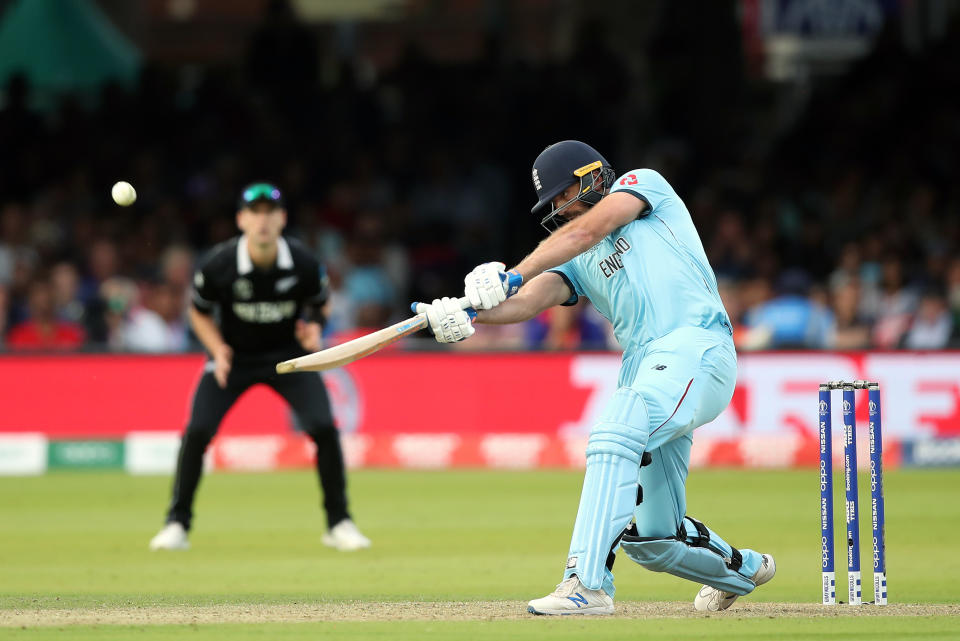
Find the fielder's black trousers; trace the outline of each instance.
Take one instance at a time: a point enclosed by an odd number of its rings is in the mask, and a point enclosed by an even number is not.
[[[234,361],[226,388],[222,388],[216,383],[210,362],[195,389],[190,418],[181,442],[172,492],[172,499],[167,515],[167,522],[178,521],[189,531],[193,515],[192,507],[201,476],[205,450],[215,435],[225,414],[246,390],[258,383],[267,384],[283,397],[292,408],[301,427],[317,445],[316,466],[323,495],[323,503],[329,528],[348,517],[344,464],[339,435],[334,425],[327,391],[319,374],[311,372],[277,375],[273,370],[275,359],[246,364]]]

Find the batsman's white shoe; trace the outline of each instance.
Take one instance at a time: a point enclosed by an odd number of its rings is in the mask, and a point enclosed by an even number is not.
[[[187,537],[187,532],[181,523],[173,521],[168,523],[161,529],[159,533],[152,538],[149,544],[149,550],[187,550],[190,546]]]
[[[736,600],[739,595],[705,585],[700,590],[695,598],[694,604],[696,611],[720,611],[728,609]],[[751,579],[757,586],[761,585],[771,580],[776,572],[776,565],[772,555],[762,553],[762,562],[761,566]]]
[[[361,533],[355,524],[349,519],[344,519],[338,523],[324,534],[321,541],[326,545],[341,551],[349,551],[367,548],[371,547],[371,541]]]
[[[559,584],[554,592],[542,598],[533,600],[528,603],[528,612],[538,615],[608,615],[614,612],[613,599],[602,590],[593,590],[585,587],[575,574]]]

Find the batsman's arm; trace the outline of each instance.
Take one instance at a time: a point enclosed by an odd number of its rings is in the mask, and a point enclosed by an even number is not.
[[[635,220],[647,206],[645,202],[628,193],[616,192],[604,197],[600,202],[553,233],[541,242],[536,249],[519,263],[513,270],[522,276],[525,283],[548,269],[559,266],[594,246],[616,229]]]
[[[572,293],[562,277],[552,271],[538,275],[528,282],[513,296],[494,308],[487,310],[478,310],[476,322],[490,324],[506,324],[524,321],[534,317],[547,308],[564,303],[570,299]]]

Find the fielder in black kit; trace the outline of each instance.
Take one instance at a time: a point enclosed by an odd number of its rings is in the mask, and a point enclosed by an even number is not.
[[[334,425],[327,392],[319,373],[275,374],[275,363],[321,349],[321,321],[328,292],[324,266],[300,243],[280,235],[287,221],[280,191],[269,183],[255,183],[242,190],[236,224],[244,234],[214,247],[195,272],[193,302],[189,314],[192,327],[210,355],[194,395],[190,418],[182,439],[166,525],[150,542],[151,549],[187,549],[194,497],[201,476],[204,453],[226,413],[245,391],[259,382],[270,386],[286,400],[295,412],[300,425],[317,446],[317,465],[328,526],[322,542],[341,551],[369,547],[370,542],[357,528],[348,514],[344,465],[339,436]]]

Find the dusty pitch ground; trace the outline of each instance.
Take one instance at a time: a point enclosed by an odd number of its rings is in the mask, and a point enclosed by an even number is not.
[[[454,621],[533,618],[526,611],[526,602],[516,601],[439,602],[349,602],[274,605],[165,606],[89,609],[24,609],[0,610],[0,626],[58,626],[76,624],[121,624],[134,625],[346,621],[446,620]],[[616,605],[616,618],[698,618],[721,617],[746,618],[866,616],[960,616],[960,605],[896,604],[880,607],[871,606],[849,607],[842,605],[827,607],[817,604],[742,603],[723,613],[697,613],[689,602],[621,602]]]

